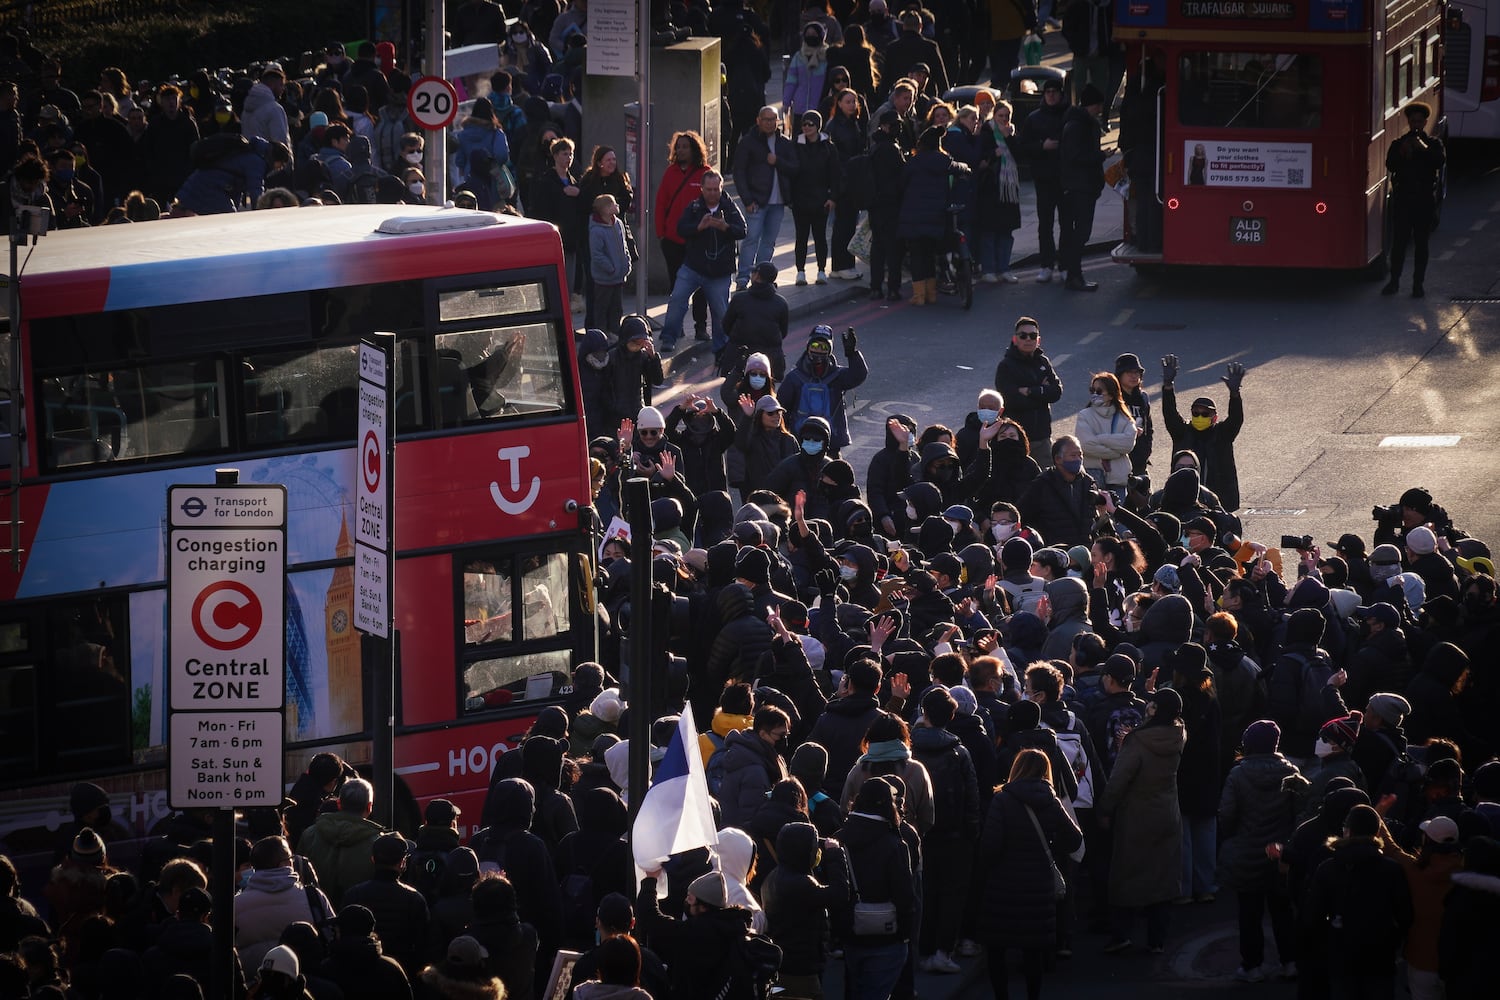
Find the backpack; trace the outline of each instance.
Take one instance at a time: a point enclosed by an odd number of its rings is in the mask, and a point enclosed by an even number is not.
[[[725,774],[724,764],[726,755],[725,744],[725,738],[711,731],[705,734],[712,744],[714,748],[705,766],[706,777],[710,794],[717,800],[720,794]]]
[[[845,165],[844,181],[849,198],[856,209],[866,210],[872,207],[876,197],[874,171],[869,153],[863,153],[852,156]]]
[[[1077,719],[1070,710],[1067,714],[1067,729],[1057,729],[1044,722],[1040,725],[1052,731],[1059,748],[1075,774],[1078,790],[1072,801],[1074,809],[1093,808],[1095,784],[1090,762],[1084,747],[1081,734],[1073,730]]]
[[[1109,713],[1109,717],[1104,724],[1104,731],[1110,742],[1104,750],[1106,760],[1113,766],[1115,761],[1120,755],[1120,748],[1125,745],[1125,738],[1138,729],[1146,720],[1138,703],[1133,701],[1129,704],[1122,706]]]
[[[1297,675],[1291,683],[1291,701],[1287,703],[1285,696],[1288,690],[1286,677],[1276,677],[1275,670],[1262,672],[1261,677],[1266,683],[1266,706],[1269,717],[1275,719],[1285,727],[1289,723],[1294,725],[1300,716],[1305,675],[1312,666],[1312,661],[1306,654],[1286,651],[1280,654],[1298,663]]]
[[[1404,753],[1400,752],[1393,741],[1383,733],[1374,730],[1375,735],[1393,752],[1393,759],[1383,775],[1376,779],[1371,799],[1378,802],[1387,795],[1395,796],[1395,801],[1387,812],[1391,817],[1405,821],[1408,816],[1414,802],[1420,801],[1427,771],[1425,761],[1412,757],[1410,752]]]
[[[402,881],[423,894],[430,906],[437,898],[439,889],[446,870],[446,851],[431,849],[424,849],[412,852],[408,859],[407,865]]]
[[[929,762],[927,758],[921,759],[932,779],[934,814],[933,829],[950,833],[962,830],[963,803],[962,769],[958,745],[948,748],[946,754]]]
[[[822,381],[808,381],[800,387],[796,413],[794,417],[794,433],[799,432],[803,423],[811,417],[820,417],[828,421],[832,427],[832,392],[827,383]]]
[[[1010,596],[1013,613],[1025,611],[1034,613],[1045,593],[1045,584],[1038,578],[1031,576],[1025,584],[1019,584],[1003,579],[998,581],[1000,587]]]
[[[574,870],[562,880],[561,886],[565,937],[579,941],[592,940],[598,906],[595,896],[594,882],[591,867],[575,866]]]
[[[726,961],[726,980],[712,995],[713,1000],[764,1000],[778,977],[783,958],[781,948],[768,937],[749,930],[732,945]]]

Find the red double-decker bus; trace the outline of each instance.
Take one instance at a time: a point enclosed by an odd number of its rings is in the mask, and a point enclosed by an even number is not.
[[[1126,46],[1129,93],[1136,109],[1122,125],[1121,146],[1130,148],[1131,178],[1125,241],[1112,252],[1115,260],[1137,264],[1179,264],[1352,269],[1382,264],[1387,195],[1385,152],[1407,127],[1399,109],[1412,100],[1426,101],[1434,108],[1434,128],[1442,122],[1442,3],[1438,0],[1116,0],[1115,37]]]
[[[459,802],[473,829],[495,756],[518,741],[541,707],[559,699],[577,661],[593,657],[587,453],[559,236],[551,225],[473,211],[350,206],[196,218],[47,234],[25,262],[19,283],[19,363],[5,365],[2,450],[14,485],[0,500],[0,519],[20,550],[0,566],[0,850],[14,856],[49,852],[75,780],[97,781],[114,796],[114,813],[141,835],[166,814],[165,490],[174,483],[212,483],[214,467],[234,466],[242,483],[280,483],[287,489],[286,777],[296,777],[311,754],[327,748],[368,763],[373,729],[352,606],[358,343],[374,330],[395,333],[394,621],[397,630],[396,815],[410,827],[422,802],[441,795]]]

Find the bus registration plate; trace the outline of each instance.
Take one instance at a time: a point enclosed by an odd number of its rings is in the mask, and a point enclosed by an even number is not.
[[[1266,241],[1266,219],[1262,217],[1231,217],[1229,237],[1232,244],[1239,245],[1263,245]]]

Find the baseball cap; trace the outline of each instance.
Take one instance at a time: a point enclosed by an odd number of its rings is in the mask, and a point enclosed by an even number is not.
[[[1367,549],[1364,541],[1359,535],[1352,533],[1344,533],[1334,542],[1329,543],[1330,548],[1342,554],[1350,554],[1363,557]]]
[[[401,834],[392,832],[382,834],[375,840],[372,846],[372,858],[376,864],[391,866],[399,864],[409,854],[410,844]]]
[[[447,964],[460,968],[478,970],[483,968],[489,956],[487,949],[476,939],[469,935],[460,935],[449,942],[446,953]]]
[[[1053,547],[1045,547],[1036,551],[1033,556],[1033,561],[1052,568],[1056,572],[1065,572],[1069,565],[1069,556],[1061,550]]]
[[[1191,519],[1182,525],[1184,532],[1194,532],[1204,535],[1210,539],[1216,539],[1218,534],[1216,526],[1212,520],[1205,516],[1199,516]]]
[[[1420,823],[1419,828],[1428,839],[1439,844],[1449,844],[1457,842],[1459,835],[1459,830],[1454,820],[1446,816],[1436,816]]]
[[[1355,609],[1355,615],[1365,620],[1381,622],[1386,628],[1394,628],[1399,626],[1400,622],[1399,616],[1393,605],[1385,602],[1379,602],[1368,606],[1361,606]]]
[[[816,325],[809,337],[808,350],[815,353],[831,353],[833,342],[833,329],[825,324]],[[820,344],[825,346],[819,347]]]
[[[779,402],[774,395],[767,394],[756,401],[755,408],[756,413],[779,412],[784,412],[784,408]]]
[[[1128,685],[1134,681],[1136,674],[1136,666],[1134,662],[1128,655],[1121,653],[1114,653],[1106,661],[1103,668],[1103,673],[1122,685]]]

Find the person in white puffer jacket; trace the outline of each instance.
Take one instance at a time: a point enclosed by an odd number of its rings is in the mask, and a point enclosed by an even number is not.
[[[1086,471],[1097,481],[1121,496],[1131,471],[1130,455],[1140,433],[1139,427],[1122,401],[1122,390],[1117,377],[1108,371],[1092,375],[1089,405],[1078,414],[1075,432],[1083,449]]]
[[[250,858],[252,869],[246,886],[236,894],[234,902],[235,941],[244,968],[258,969],[265,954],[278,945],[282,931],[292,922],[305,921],[318,928],[335,914],[326,897],[316,886],[305,886],[293,865],[292,851],[284,837],[270,836],[260,840],[252,848]]]

